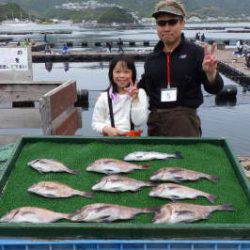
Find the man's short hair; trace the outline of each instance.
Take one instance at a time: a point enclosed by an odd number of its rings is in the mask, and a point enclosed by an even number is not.
[[[152,17],[157,18],[161,15],[164,14],[170,14],[178,16],[183,18],[186,16],[186,12],[184,6],[180,2],[173,0],[167,0],[159,2],[157,5],[156,5],[154,13],[153,12]]]

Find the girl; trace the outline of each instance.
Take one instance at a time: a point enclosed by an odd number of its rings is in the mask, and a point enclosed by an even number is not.
[[[142,89],[138,89],[135,83],[136,79],[136,71],[134,63],[132,60],[124,55],[119,55],[112,59],[109,68],[109,78],[110,84],[106,92],[101,93],[95,105],[92,120],[92,127],[94,130],[107,136],[121,136],[126,134],[133,128],[133,124],[139,126],[148,119],[148,102],[146,92]]]

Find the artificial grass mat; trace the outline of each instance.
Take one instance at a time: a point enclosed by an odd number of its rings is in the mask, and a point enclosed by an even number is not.
[[[50,209],[58,212],[71,213],[85,205],[99,202],[138,207],[152,207],[166,204],[170,200],[149,197],[150,187],[144,188],[134,193],[130,192],[119,193],[95,192],[92,199],[77,196],[64,199],[51,199],[38,196],[26,191],[30,186],[41,181],[58,181],[69,185],[74,188],[79,190],[90,191],[92,186],[105,175],[92,172],[85,171],[86,167],[95,160],[102,158],[109,158],[122,159],[127,154],[136,151],[150,151],[167,152],[169,153],[178,151],[182,153],[184,159],[155,160],[146,162],[134,162],[137,164],[148,165],[151,167],[147,170],[136,170],[126,176],[141,180],[148,181],[150,176],[158,169],[164,167],[180,167],[219,176],[220,180],[216,183],[205,180],[200,180],[192,183],[188,181],[182,184],[218,196],[214,204],[232,204],[236,210],[235,212],[214,212],[208,220],[204,220],[196,223],[201,223],[205,224],[214,223],[250,223],[250,215],[249,202],[240,185],[232,167],[223,148],[218,144],[200,142],[193,144],[167,144],[164,142],[158,142],[154,144],[145,141],[132,143],[105,141],[98,141],[78,143],[38,142],[26,143],[22,149],[7,182],[0,200],[0,216],[15,208],[25,206],[35,206]],[[81,173],[74,175],[63,173],[52,173],[42,174],[26,165],[29,161],[40,158],[55,159],[62,162],[71,169],[79,169]],[[151,223],[154,214],[144,214],[137,216],[132,220],[122,223]],[[184,200],[179,202],[184,202],[205,205],[211,205],[211,203],[204,198],[199,198],[196,200]]]

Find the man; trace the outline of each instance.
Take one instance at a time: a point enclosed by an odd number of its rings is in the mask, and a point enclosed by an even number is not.
[[[243,45],[242,40],[238,40],[236,43],[237,51],[238,49],[238,54],[241,55],[243,51]]]
[[[172,0],[166,0],[157,4],[153,17],[156,19],[157,31],[160,40],[154,49],[154,53],[150,54],[145,63],[145,72],[138,86],[145,89],[149,97],[151,111],[148,121],[148,136],[168,136],[197,137],[201,136],[200,121],[196,110],[203,102],[203,97],[201,89],[201,84],[203,84],[205,90],[212,94],[218,93],[223,87],[223,81],[217,70],[216,47],[214,43],[210,52],[206,44],[204,49],[185,39],[182,33],[185,23],[185,11],[183,6],[177,2]]]
[[[124,51],[122,47],[123,46],[123,42],[121,38],[119,38],[117,43],[118,47],[118,52],[124,53]]]

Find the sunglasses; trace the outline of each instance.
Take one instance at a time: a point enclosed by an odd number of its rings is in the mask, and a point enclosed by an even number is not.
[[[176,25],[179,21],[179,19],[170,19],[168,20],[156,20],[157,25],[161,27],[163,27],[168,24],[168,25],[172,26]]]

